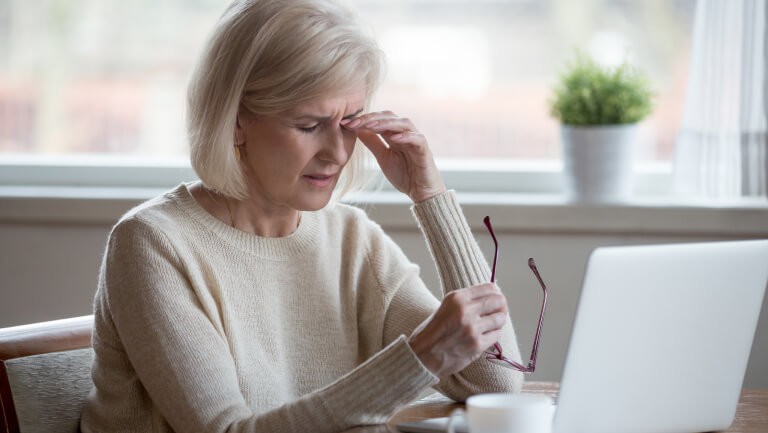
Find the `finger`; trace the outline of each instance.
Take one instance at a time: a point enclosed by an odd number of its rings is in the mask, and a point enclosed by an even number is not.
[[[497,313],[507,314],[508,312],[506,297],[501,293],[497,291],[486,291],[483,295],[475,297],[471,292],[464,294],[464,297],[459,296],[453,301],[456,306],[459,313],[465,322],[471,321],[475,318]]]
[[[479,346],[486,349],[482,349],[481,353],[491,348],[494,344],[498,342],[502,336],[502,332],[500,328],[496,330],[490,331],[482,335],[480,339]]]
[[[384,112],[380,113],[374,113],[365,115],[350,121],[342,122],[342,126],[348,129],[355,130],[360,130],[367,129],[381,134],[388,133],[411,132],[419,132],[413,123],[410,119],[388,114],[392,112]]]
[[[500,332],[506,322],[506,315],[498,314],[494,316],[490,316],[478,321],[472,325],[464,328],[459,332],[448,335],[437,345],[449,351],[452,348],[457,348],[462,352],[474,354],[480,353],[486,350],[496,341],[500,338]]]
[[[477,313],[482,310],[482,305],[486,302],[489,297],[500,294],[487,285],[480,285],[457,290],[447,293],[442,303],[449,305],[462,314],[472,315]]]
[[[367,131],[358,131],[357,135],[361,141],[373,154],[376,159],[381,163],[389,151],[389,148],[384,140],[375,133]]]
[[[482,318],[496,314],[507,314],[506,299],[501,295],[489,295],[488,297],[480,298],[473,300],[471,305],[467,306],[467,316],[464,317],[465,323],[468,321],[483,319]]]
[[[397,148],[407,149],[406,147],[412,150],[418,151],[418,154],[422,155],[426,154],[427,144],[426,137],[420,133],[416,132],[404,132],[382,131],[380,133],[386,141]]]
[[[463,289],[471,299],[479,298],[493,294],[501,293],[497,286],[492,283],[485,283]]]
[[[389,111],[381,111],[377,112],[371,112],[363,114],[351,119],[345,119],[340,122],[342,125],[348,128],[354,128],[376,120],[380,120],[386,118],[390,118],[397,117],[393,112]]]
[[[470,300],[463,299],[459,296],[455,296],[447,297],[438,312],[437,317],[443,324],[445,330],[450,333],[455,332],[459,332],[466,337],[478,332],[482,333],[490,330],[486,327],[482,327],[490,320],[500,320],[507,317],[506,299],[500,294],[492,294],[482,298],[477,298]]]
[[[481,317],[492,314],[499,313],[507,314],[507,304],[506,299],[503,295],[499,294],[495,294],[479,299],[483,301],[482,302],[481,307],[478,312],[478,315]]]
[[[367,129],[379,133],[390,132],[388,133],[411,132],[417,132],[415,127],[409,119],[396,117],[383,117],[383,118],[371,120],[360,124],[354,129]]]
[[[475,317],[473,321],[461,327],[460,331],[453,333],[454,338],[461,340],[467,343],[476,342],[485,334],[501,329],[506,322],[506,314],[498,312],[487,316]],[[487,346],[483,346],[483,351]]]
[[[505,313],[498,312],[481,317],[480,322],[480,329],[482,329],[481,333],[484,335],[490,332],[502,329],[506,323],[508,319],[508,315]]]

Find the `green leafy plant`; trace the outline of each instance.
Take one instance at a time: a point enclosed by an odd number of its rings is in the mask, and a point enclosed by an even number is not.
[[[567,125],[582,126],[624,124],[639,122],[652,111],[654,95],[646,76],[626,62],[615,68],[604,67],[582,52],[578,51],[575,60],[568,64],[560,76],[558,84],[554,88],[554,98],[550,101],[551,115]]]

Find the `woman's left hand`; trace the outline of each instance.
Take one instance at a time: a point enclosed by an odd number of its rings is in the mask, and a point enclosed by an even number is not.
[[[400,117],[389,111],[366,113],[354,119],[347,119],[341,122],[342,126],[356,132],[363,144],[371,150],[385,175],[395,188],[406,194],[416,203],[424,201],[446,191],[445,185],[437,168],[425,137],[415,127],[409,119]]]

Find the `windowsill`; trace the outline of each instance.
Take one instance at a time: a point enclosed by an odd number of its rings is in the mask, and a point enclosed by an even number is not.
[[[709,202],[689,200],[683,203],[677,198],[641,196],[626,204],[591,205],[567,203],[561,194],[485,193],[457,193],[467,218],[474,229],[482,229],[482,217],[492,215],[496,230],[532,233],[604,233],[665,234],[707,236],[768,237],[768,200],[748,200]],[[165,192],[168,188],[76,187],[1,186],[0,191],[0,224],[48,224],[111,225],[127,210],[145,200]],[[373,219],[389,229],[417,229],[409,210],[411,202],[402,194],[395,192],[379,192],[359,196],[349,200],[366,209]]]

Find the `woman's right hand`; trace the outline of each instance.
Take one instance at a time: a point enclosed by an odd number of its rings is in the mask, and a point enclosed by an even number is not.
[[[487,283],[453,291],[447,294],[436,312],[415,329],[409,339],[409,344],[423,364],[434,374],[440,378],[459,372],[472,362],[481,356],[483,352],[499,340],[502,328],[506,322],[508,315],[506,299],[494,283]]]
[[[396,189],[406,194],[416,203],[427,200],[446,191],[445,185],[433,157],[425,137],[408,118],[403,118],[390,111],[365,113],[357,118],[342,120],[342,125],[347,129],[355,131],[363,144],[372,152],[385,176]]]

